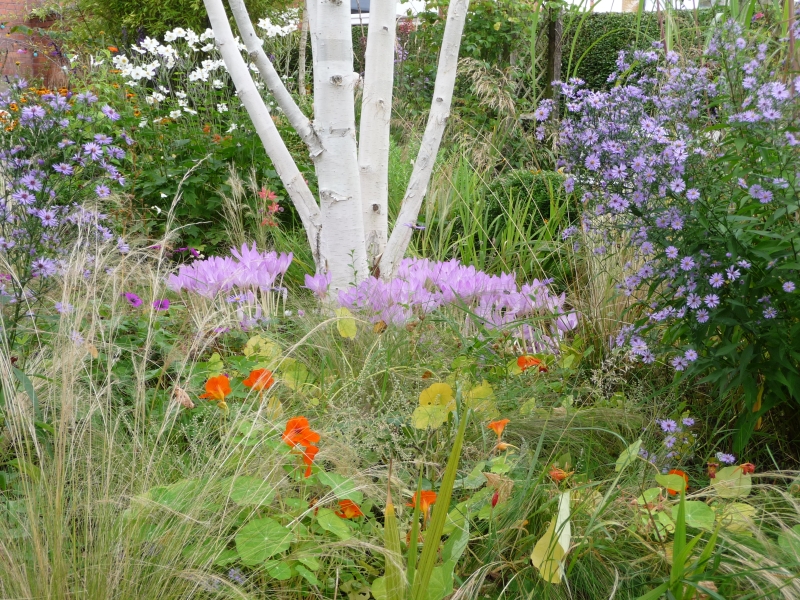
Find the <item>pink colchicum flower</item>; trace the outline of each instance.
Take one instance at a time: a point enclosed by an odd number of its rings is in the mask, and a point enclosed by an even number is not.
[[[153,301],[153,308],[158,311],[165,311],[169,309],[170,305],[170,301],[167,299],[162,299]]]
[[[133,308],[139,308],[142,304],[142,300],[137,294],[133,293],[123,293],[122,295],[128,302]]]

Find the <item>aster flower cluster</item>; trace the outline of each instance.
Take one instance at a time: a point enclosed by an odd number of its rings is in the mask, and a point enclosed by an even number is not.
[[[579,194],[585,209],[580,233],[603,253],[610,244],[630,244],[636,252],[619,284],[620,293],[641,297],[646,318],[623,330],[616,343],[629,346],[632,359],[651,363],[662,350],[676,371],[740,370],[739,354],[748,344],[752,370],[772,371],[778,364],[765,365],[797,344],[786,324],[797,323],[800,307],[796,287],[800,271],[792,238],[797,225],[787,216],[796,211],[800,180],[800,149],[796,133],[800,127],[796,105],[800,78],[784,81],[770,67],[768,56],[775,56],[764,42],[747,38],[738,24],[731,22],[716,32],[700,65],[682,60],[676,53],[656,50],[620,54],[612,79],[617,85],[607,92],[585,90],[578,79],[560,85],[568,111],[560,132],[567,189]],[[781,362],[786,377],[800,381],[796,359]],[[735,324],[744,332],[744,339],[728,339]],[[715,348],[730,345],[734,352],[720,353]]]
[[[639,452],[640,456],[657,466],[665,472],[682,462],[692,458],[697,441],[697,437],[694,431],[697,421],[686,412],[679,418],[675,419],[671,418],[659,419],[655,420],[656,432],[661,438],[661,442],[657,450],[650,452],[643,448]]]
[[[578,324],[578,314],[565,307],[565,294],[557,295],[550,290],[550,281],[535,281],[518,287],[513,274],[490,275],[454,260],[443,262],[408,258],[401,261],[396,278],[388,282],[372,277],[352,288],[340,291],[338,297],[339,304],[361,314],[375,322],[382,321],[387,324],[403,324],[415,317],[449,305],[463,307],[469,321],[478,323],[488,328],[512,328],[527,348],[534,352],[556,351],[565,333],[576,328]],[[327,290],[327,280],[320,276],[313,277],[307,276],[305,284],[319,296],[324,296]],[[536,326],[521,322],[536,318]]]
[[[127,148],[134,141],[116,125],[119,115],[90,91],[75,94],[65,89],[54,91],[29,87],[25,80],[16,80],[8,91],[0,93],[0,124],[5,130],[0,142],[0,180],[5,183],[0,192],[0,263],[12,269],[0,282],[0,294],[11,307],[24,300],[29,312],[62,268],[79,230],[96,243],[116,244],[122,254],[129,250],[123,239],[116,238],[103,213],[84,205],[98,205],[114,191],[123,190],[126,184]],[[91,259],[85,266],[87,276],[92,270]]]

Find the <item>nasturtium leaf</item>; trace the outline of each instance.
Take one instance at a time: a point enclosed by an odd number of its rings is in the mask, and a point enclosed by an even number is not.
[[[298,574],[308,581],[311,585],[320,586],[321,583],[314,574],[314,573],[301,564],[293,565]]]
[[[434,383],[420,393],[419,401],[420,407],[440,406],[444,408],[449,412],[455,410],[455,395],[451,386],[446,383]]]
[[[335,515],[334,511],[322,507],[318,512],[316,518],[317,522],[324,530],[334,534],[342,540],[348,540],[351,536],[351,531],[345,522],[339,517]]]
[[[443,530],[443,535],[449,535],[458,529],[464,527],[468,510],[466,501],[463,501],[458,504],[448,513]]]
[[[536,399],[534,398],[530,398],[522,404],[519,410],[521,415],[530,415],[536,410],[537,406]]]
[[[800,556],[800,525],[796,525],[790,529],[781,532],[778,536],[778,543],[779,547],[789,554],[793,559],[797,560]]]
[[[464,396],[466,406],[479,414],[482,418],[491,419],[499,415],[499,412],[494,401],[494,394],[492,386],[484,379],[481,384],[471,388]]]
[[[292,532],[273,519],[266,517],[250,521],[240,529],[235,538],[236,548],[244,565],[253,566],[263,563],[271,557],[288,549],[292,539]]]
[[[658,487],[654,487],[646,490],[638,497],[637,502],[640,505],[646,505],[652,503],[660,496],[662,492],[662,488]]]
[[[454,530],[447,539],[442,550],[442,560],[446,562],[450,561],[456,564],[467,547],[469,540],[469,522],[465,520],[462,525]]]
[[[699,501],[685,501],[685,522],[687,526],[710,531],[714,528],[716,517],[715,513],[706,503]],[[672,508],[672,515],[673,521],[677,519],[679,506],[675,504]]]
[[[224,369],[224,364],[218,352],[214,352],[207,362],[207,372],[209,377],[213,376],[217,376],[223,373]]]
[[[356,337],[357,331],[356,321],[353,317],[352,313],[345,307],[341,307],[335,310],[335,313],[338,318],[337,323],[337,329],[339,333],[343,338],[352,339]]]
[[[228,550],[226,547],[227,543],[225,539],[214,539],[206,540],[200,543],[187,545],[182,549],[181,554],[184,558],[190,559],[194,564],[203,566],[212,563],[217,564],[223,553],[228,553],[232,552],[235,560],[238,556],[235,550]]]
[[[740,466],[729,466],[718,470],[712,482],[712,486],[716,492],[717,496],[724,498],[731,498],[744,497],[750,495],[752,484],[752,479],[750,474],[745,474]]]
[[[497,474],[503,474],[507,473],[511,470],[512,466],[507,460],[508,454],[503,454],[502,456],[494,458],[491,462],[491,472]]]
[[[285,561],[271,560],[265,562],[265,567],[268,574],[272,577],[278,580],[283,581],[290,579],[293,574],[292,566]]]
[[[486,483],[486,478],[484,477],[482,472],[486,465],[486,461],[479,461],[468,475],[458,482],[460,486],[466,489],[478,489]]]
[[[202,496],[207,493],[208,478],[201,478],[199,479],[192,479],[182,480],[167,486],[160,486],[152,489],[147,492],[147,497],[157,503],[162,505],[175,512],[184,513],[188,511],[194,506],[198,505]]]
[[[453,591],[453,571],[455,566],[455,562],[445,562],[444,564],[434,567],[432,571],[426,592],[425,600],[440,600],[446,596],[449,596]]]
[[[656,481],[662,486],[668,490],[672,490],[673,492],[678,493],[685,489],[686,481],[683,476],[675,474],[657,474],[655,477]]]
[[[306,555],[299,555],[301,556],[296,556],[296,560],[312,571],[318,571],[321,565],[319,559],[314,556]]]
[[[675,524],[674,522],[667,513],[663,511],[659,511],[657,514],[657,520],[656,524],[658,528],[661,535],[666,535],[666,533],[670,533],[674,532],[675,528]]]
[[[726,530],[734,532],[743,532],[748,530],[753,524],[752,518],[756,515],[756,508],[749,504],[735,502],[726,505],[722,510],[719,516],[719,521]]]
[[[275,343],[259,335],[255,335],[248,340],[243,350],[243,354],[247,357],[258,361],[261,368],[267,368],[274,365],[280,357],[281,351],[280,347]]]
[[[375,600],[387,600],[386,583],[386,578],[382,576],[375,579],[372,583],[370,587],[371,593]]]
[[[307,384],[313,382],[313,378],[304,364],[297,360],[290,358],[283,359],[278,368],[278,374],[281,381],[290,389],[297,390]]]
[[[225,567],[236,562],[239,558],[238,552],[234,549],[224,549],[216,558],[214,562],[215,566]]]
[[[560,583],[563,575],[562,560],[566,553],[559,543],[555,533],[556,521],[554,518],[550,523],[544,535],[539,539],[535,545],[531,557],[532,565],[539,570],[540,574],[545,581],[556,584]]]
[[[355,482],[336,473],[330,473],[323,471],[317,473],[318,480],[323,484],[330,487],[338,500],[351,500],[359,505],[363,500],[363,493],[357,490],[357,486]]]
[[[449,413],[445,407],[436,405],[429,406],[419,406],[413,412],[411,418],[412,425],[417,429],[436,429],[445,423]]]
[[[637,459],[642,443],[642,439],[638,439],[621,453],[616,462],[615,469],[616,473],[621,471]]]
[[[232,484],[230,479],[223,481],[223,490],[230,493],[230,498],[235,502],[241,506],[266,506],[270,504],[275,492],[275,485],[260,478],[248,476],[238,476],[233,479]]]

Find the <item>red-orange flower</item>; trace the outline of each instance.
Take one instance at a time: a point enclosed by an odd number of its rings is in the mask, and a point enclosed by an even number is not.
[[[281,439],[289,446],[294,447],[298,445],[303,446],[310,447],[321,439],[320,434],[311,430],[307,418],[301,416],[292,418],[287,422],[286,429]]]
[[[755,465],[751,463],[745,463],[741,465],[740,466],[743,474],[753,474],[755,471]]]
[[[228,378],[224,375],[220,375],[209,378],[205,385],[206,392],[198,397],[205,399],[214,400],[220,402],[224,400],[226,396],[232,392]]]
[[[319,452],[319,448],[310,444],[309,446],[302,451],[302,457],[303,461],[307,466],[304,476],[307,478],[311,475],[311,467],[313,463],[315,456]]]
[[[435,491],[427,490],[421,491],[420,506],[420,510],[426,515],[431,505],[435,503],[437,495]],[[417,497],[417,493],[415,493],[410,503],[407,503],[407,506],[413,507],[418,504]]]
[[[548,474],[555,482],[559,483],[575,472],[567,472],[560,468],[556,467],[552,467],[548,473]]]
[[[346,519],[350,519],[361,516],[365,516],[358,505],[349,499],[339,500],[340,511],[335,513],[338,517]]]
[[[257,369],[250,372],[248,378],[243,381],[244,385],[253,389],[259,392],[269,388],[274,384],[274,380],[272,372],[266,369]]]
[[[114,46],[108,46],[108,50],[113,53],[115,53],[119,52],[118,48]]]
[[[492,429],[497,435],[499,439],[503,432],[505,427],[510,421],[510,419],[504,419],[491,422],[487,426],[487,428]]]
[[[547,372],[547,367],[543,364],[541,360],[533,356],[527,355],[523,355],[517,358],[517,365],[523,372],[529,368],[537,365],[540,372]]]
[[[689,478],[687,474],[681,470],[673,469],[668,472],[669,475],[677,475],[683,477],[685,481],[686,485],[686,489],[688,489]],[[671,495],[675,495],[679,494],[679,491],[667,488],[667,492]]]

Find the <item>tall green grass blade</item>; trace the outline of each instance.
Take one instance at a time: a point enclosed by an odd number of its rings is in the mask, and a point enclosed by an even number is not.
[[[409,586],[414,584],[417,561],[417,542],[419,534],[419,521],[421,500],[422,472],[420,469],[415,496],[418,500],[414,503],[414,507],[412,515],[412,525],[409,539],[407,557],[407,578]]]
[[[426,533],[419,565],[418,573],[414,580],[411,596],[412,600],[425,600],[434,567],[438,556],[439,546],[447,516],[461,452],[465,435],[466,426],[470,416],[469,411],[465,411],[461,416],[459,427],[448,461],[433,511],[432,517]]]
[[[683,578],[684,568],[684,562],[678,559],[683,555],[686,544],[685,498],[685,485],[680,491],[680,498],[676,520],[673,545],[673,562],[670,577],[670,587],[672,587]]]
[[[391,495],[391,465],[390,463],[386,507],[384,513],[384,544],[387,551],[385,558],[385,580],[386,600],[403,600],[406,587],[401,566],[401,550],[398,524]]]

